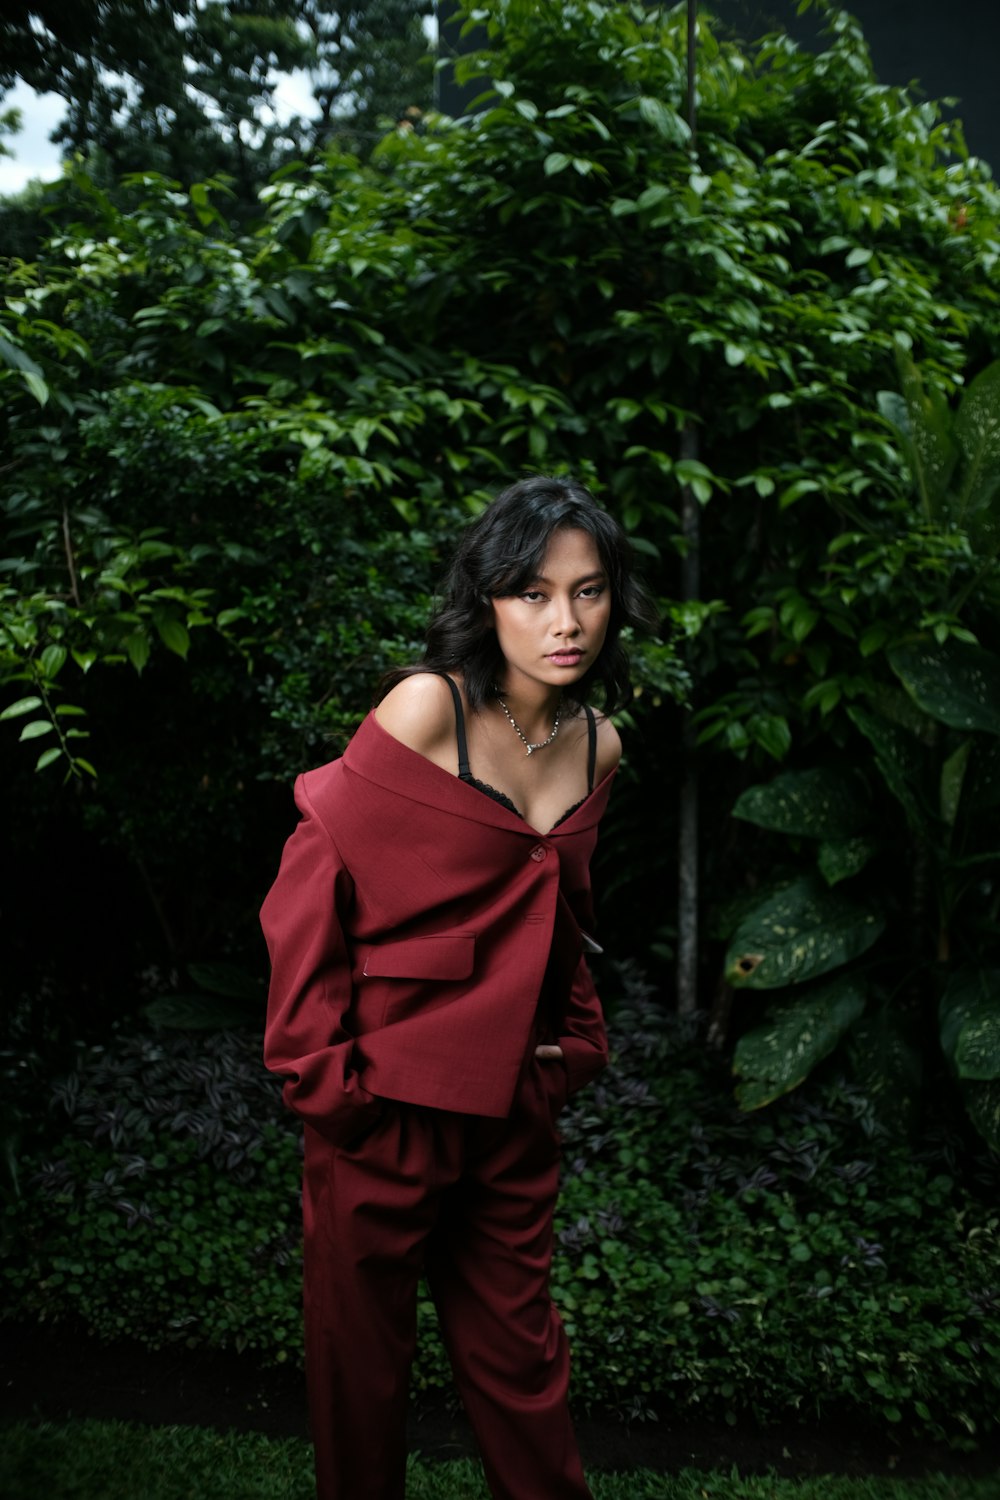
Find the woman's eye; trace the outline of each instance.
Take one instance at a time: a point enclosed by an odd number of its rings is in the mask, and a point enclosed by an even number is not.
[[[536,602],[544,597],[541,592],[536,590],[529,590],[522,593],[520,597],[528,602]]]
[[[600,597],[604,590],[604,586],[595,584],[584,587],[580,592],[580,597],[591,599],[595,599]]]

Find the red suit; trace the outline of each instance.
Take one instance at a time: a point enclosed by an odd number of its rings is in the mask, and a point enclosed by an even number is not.
[[[284,1097],[307,1123],[304,1201],[307,1371],[320,1500],[403,1500],[405,1391],[414,1342],[417,1280],[426,1273],[465,1405],[477,1435],[492,1493],[507,1500],[579,1500],[587,1495],[566,1410],[566,1339],[547,1295],[559,1157],[553,1120],[566,1094],[588,1082],[606,1063],[606,1043],[600,1006],[583,954],[590,911],[589,864],[613,772],[549,835],[397,741],[370,714],[340,760],[298,778],[295,797],[302,814],[261,914],[273,967],[265,1042],[266,1065],[286,1079]],[[566,1062],[538,1063],[533,1052],[538,1039],[559,1041]]]

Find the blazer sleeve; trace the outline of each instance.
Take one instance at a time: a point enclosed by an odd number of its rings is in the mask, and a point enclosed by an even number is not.
[[[262,906],[261,921],[272,964],[265,1031],[264,1058],[267,1068],[284,1078],[284,1102],[334,1145],[342,1144],[363,1129],[368,1111],[377,1111],[378,1101],[362,1087],[353,1065],[354,1042],[345,1025],[352,998],[351,957],[343,928],[343,915],[350,907],[354,886],[333,839],[313,808],[301,776],[295,784],[295,799],[303,817],[285,845],[278,875]]]
[[[585,956],[581,955],[575,972],[570,994],[565,1007],[562,1026],[558,1041],[563,1051],[567,1075],[568,1092],[572,1094],[593,1080],[606,1066],[608,1059],[608,1047],[602,1008]]]

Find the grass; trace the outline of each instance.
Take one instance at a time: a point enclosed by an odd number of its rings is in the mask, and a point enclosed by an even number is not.
[[[313,1500],[311,1452],[304,1441],[186,1427],[153,1428],[121,1422],[80,1421],[61,1424],[14,1424],[3,1429],[0,1447],[0,1495],[5,1500],[195,1500]],[[798,1481],[773,1477],[687,1471],[666,1477],[646,1471],[590,1476],[595,1500],[997,1500],[997,1478],[853,1479],[829,1476]],[[407,1500],[487,1500],[487,1492],[477,1466],[468,1460],[424,1464],[417,1457],[410,1461]]]

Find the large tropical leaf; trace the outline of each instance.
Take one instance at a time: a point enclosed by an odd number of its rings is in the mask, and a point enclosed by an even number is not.
[[[877,1008],[871,1007],[851,1029],[848,1047],[854,1078],[873,1102],[880,1123],[901,1133],[908,1132],[919,1116],[923,1068],[922,1052],[915,1039],[913,1025],[887,1004]]]
[[[858,833],[868,820],[868,807],[862,786],[856,777],[828,766],[780,773],[767,783],[749,788],[740,795],[733,809],[734,816],[768,829],[815,839],[847,839]]]
[[[997,739],[981,740],[975,742],[963,789],[965,804],[970,811],[980,813],[1000,806],[1000,743]]]
[[[819,847],[817,855],[818,866],[827,884],[832,886],[858,873],[869,861],[877,851],[878,845],[875,840],[863,836],[844,839],[824,841]]]
[[[951,976],[939,1006],[941,1049],[960,1078],[982,1082],[1000,1079],[1000,971],[962,969]]]
[[[939,513],[948,489],[958,456],[958,447],[952,435],[952,419],[946,398],[936,386],[925,387],[920,371],[906,350],[897,345],[897,362],[902,388],[902,402],[891,393],[879,393],[878,402],[882,414],[896,429],[924,514],[929,517]]]
[[[971,382],[964,395],[954,422],[953,432],[965,460],[958,498],[959,518],[976,513],[988,506],[1000,487],[1000,359],[987,367]]]
[[[935,719],[952,727],[1000,734],[1000,657],[976,645],[950,639],[939,645],[935,643],[896,648],[889,653],[890,664],[916,702]]]
[[[906,730],[881,715],[859,706],[852,706],[848,711],[850,718],[873,747],[877,767],[888,789],[902,806],[911,828],[920,835],[928,836],[930,825],[919,790],[925,774],[925,757],[920,743]]]
[[[970,1119],[977,1130],[994,1152],[1000,1153],[1000,1081],[994,1080],[987,1082],[966,1082],[962,1088],[963,1099]]]
[[[949,828],[953,828],[956,820],[973,743],[972,739],[966,739],[945,760],[941,770],[940,783],[940,812],[942,820]]]
[[[882,916],[838,893],[829,891],[815,876],[806,876],[796,879],[780,891],[767,893],[741,920],[731,940],[725,959],[726,979],[737,988],[773,989],[803,982],[834,970],[867,950],[877,939],[886,925]]]
[[[850,1026],[863,1014],[866,990],[859,979],[846,976],[800,995],[781,999],[770,1008],[766,1020],[740,1038],[734,1051],[733,1072],[740,1077],[735,1096],[742,1110],[758,1109],[797,1086],[837,1045]]]

